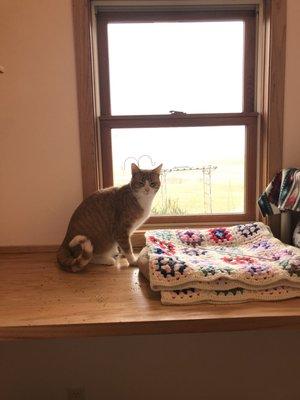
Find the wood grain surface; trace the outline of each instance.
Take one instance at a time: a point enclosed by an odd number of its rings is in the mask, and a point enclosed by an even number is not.
[[[90,265],[85,272],[78,274],[70,274],[60,270],[55,261],[55,253],[43,253],[39,254],[9,254],[0,256],[0,339],[7,339],[81,337],[108,335],[157,334],[252,330],[271,328],[300,328],[300,299],[278,302],[231,305],[163,306],[160,302],[160,295],[151,291],[147,282],[139,273],[137,268],[125,268]]]

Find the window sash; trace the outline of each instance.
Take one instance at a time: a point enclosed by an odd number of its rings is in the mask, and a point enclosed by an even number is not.
[[[258,115],[255,111],[255,59],[256,45],[255,41],[256,33],[256,15],[254,11],[233,11],[216,10],[216,11],[170,12],[101,12],[97,14],[98,52],[99,78],[100,105],[101,113],[99,118],[101,157],[102,161],[102,179],[104,188],[113,185],[112,149],[111,138],[111,129],[118,128],[127,128],[142,127],[146,128],[165,127],[208,126],[245,125],[246,129],[245,164],[245,212],[241,214],[203,214],[180,216],[155,216],[148,219],[148,224],[166,224],[218,222],[247,221],[256,219],[256,189],[257,135]],[[107,24],[113,22],[196,21],[229,21],[232,20],[243,20],[245,24],[244,53],[244,88],[243,113],[190,114],[178,115],[133,115],[111,116],[108,48]]]
[[[257,121],[258,117],[257,113],[244,113],[242,114],[213,114],[201,115],[193,114],[181,116],[174,115],[150,116],[100,117],[100,123],[101,137],[100,137],[102,153],[103,187],[108,187],[113,185],[113,169],[112,158],[111,129],[118,128],[135,128],[176,127],[201,126],[219,126],[242,125],[246,126],[245,167],[245,213],[237,214],[206,214],[179,216],[155,216],[150,218],[149,223],[178,222],[184,222],[229,221],[233,219],[241,221],[247,221],[255,219],[256,187],[257,140]]]
[[[244,79],[243,112],[251,112],[255,111],[255,74],[256,52],[256,13],[253,11],[217,11],[177,12],[172,11],[168,12],[122,12],[111,13],[109,12],[102,12],[97,14],[98,53],[99,75],[99,82],[100,104],[101,116],[106,116],[111,115],[109,68],[108,41],[107,27],[108,23],[117,22],[167,22],[176,21],[180,22],[187,21],[228,21],[241,20],[245,23],[244,52]]]

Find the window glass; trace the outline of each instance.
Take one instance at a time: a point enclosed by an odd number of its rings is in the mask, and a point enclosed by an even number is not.
[[[163,167],[161,180],[162,184],[153,204],[152,214],[163,215],[210,214],[228,214],[244,212],[245,184],[245,126],[214,126],[210,127],[145,128],[123,129],[112,129],[112,148],[114,185],[122,185],[129,182],[130,176],[130,167],[132,162],[138,163],[142,169],[153,168],[163,162]]]
[[[172,110],[177,110],[189,113],[211,113],[242,112],[243,102],[243,67],[244,25],[243,21],[227,21],[225,22],[180,22],[158,23],[109,23],[108,28],[109,60],[111,102],[112,115],[126,115],[167,114]]]

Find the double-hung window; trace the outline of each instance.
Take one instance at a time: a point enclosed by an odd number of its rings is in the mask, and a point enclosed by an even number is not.
[[[130,166],[133,161],[142,168],[153,168],[162,162],[161,188],[154,201],[150,222],[158,225],[172,223],[176,224],[195,223],[201,224],[241,222],[255,219],[257,163],[257,120],[255,93],[256,59],[256,14],[254,10],[219,10],[210,11],[188,10],[175,10],[163,8],[159,11],[121,10],[100,10],[97,14],[97,37],[98,51],[100,115],[99,119],[101,152],[101,168],[104,186],[119,185],[129,182],[130,176]]]

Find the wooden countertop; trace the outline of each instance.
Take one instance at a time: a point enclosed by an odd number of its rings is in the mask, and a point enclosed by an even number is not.
[[[271,328],[300,328],[300,299],[266,303],[251,303],[232,305],[163,306],[160,302],[160,295],[151,291],[147,282],[139,273],[137,268],[122,268],[90,265],[85,272],[78,274],[71,274],[61,271],[57,266],[54,253],[42,253],[40,254],[9,254],[0,256],[0,339],[81,337],[109,335],[153,334],[253,330]]]

